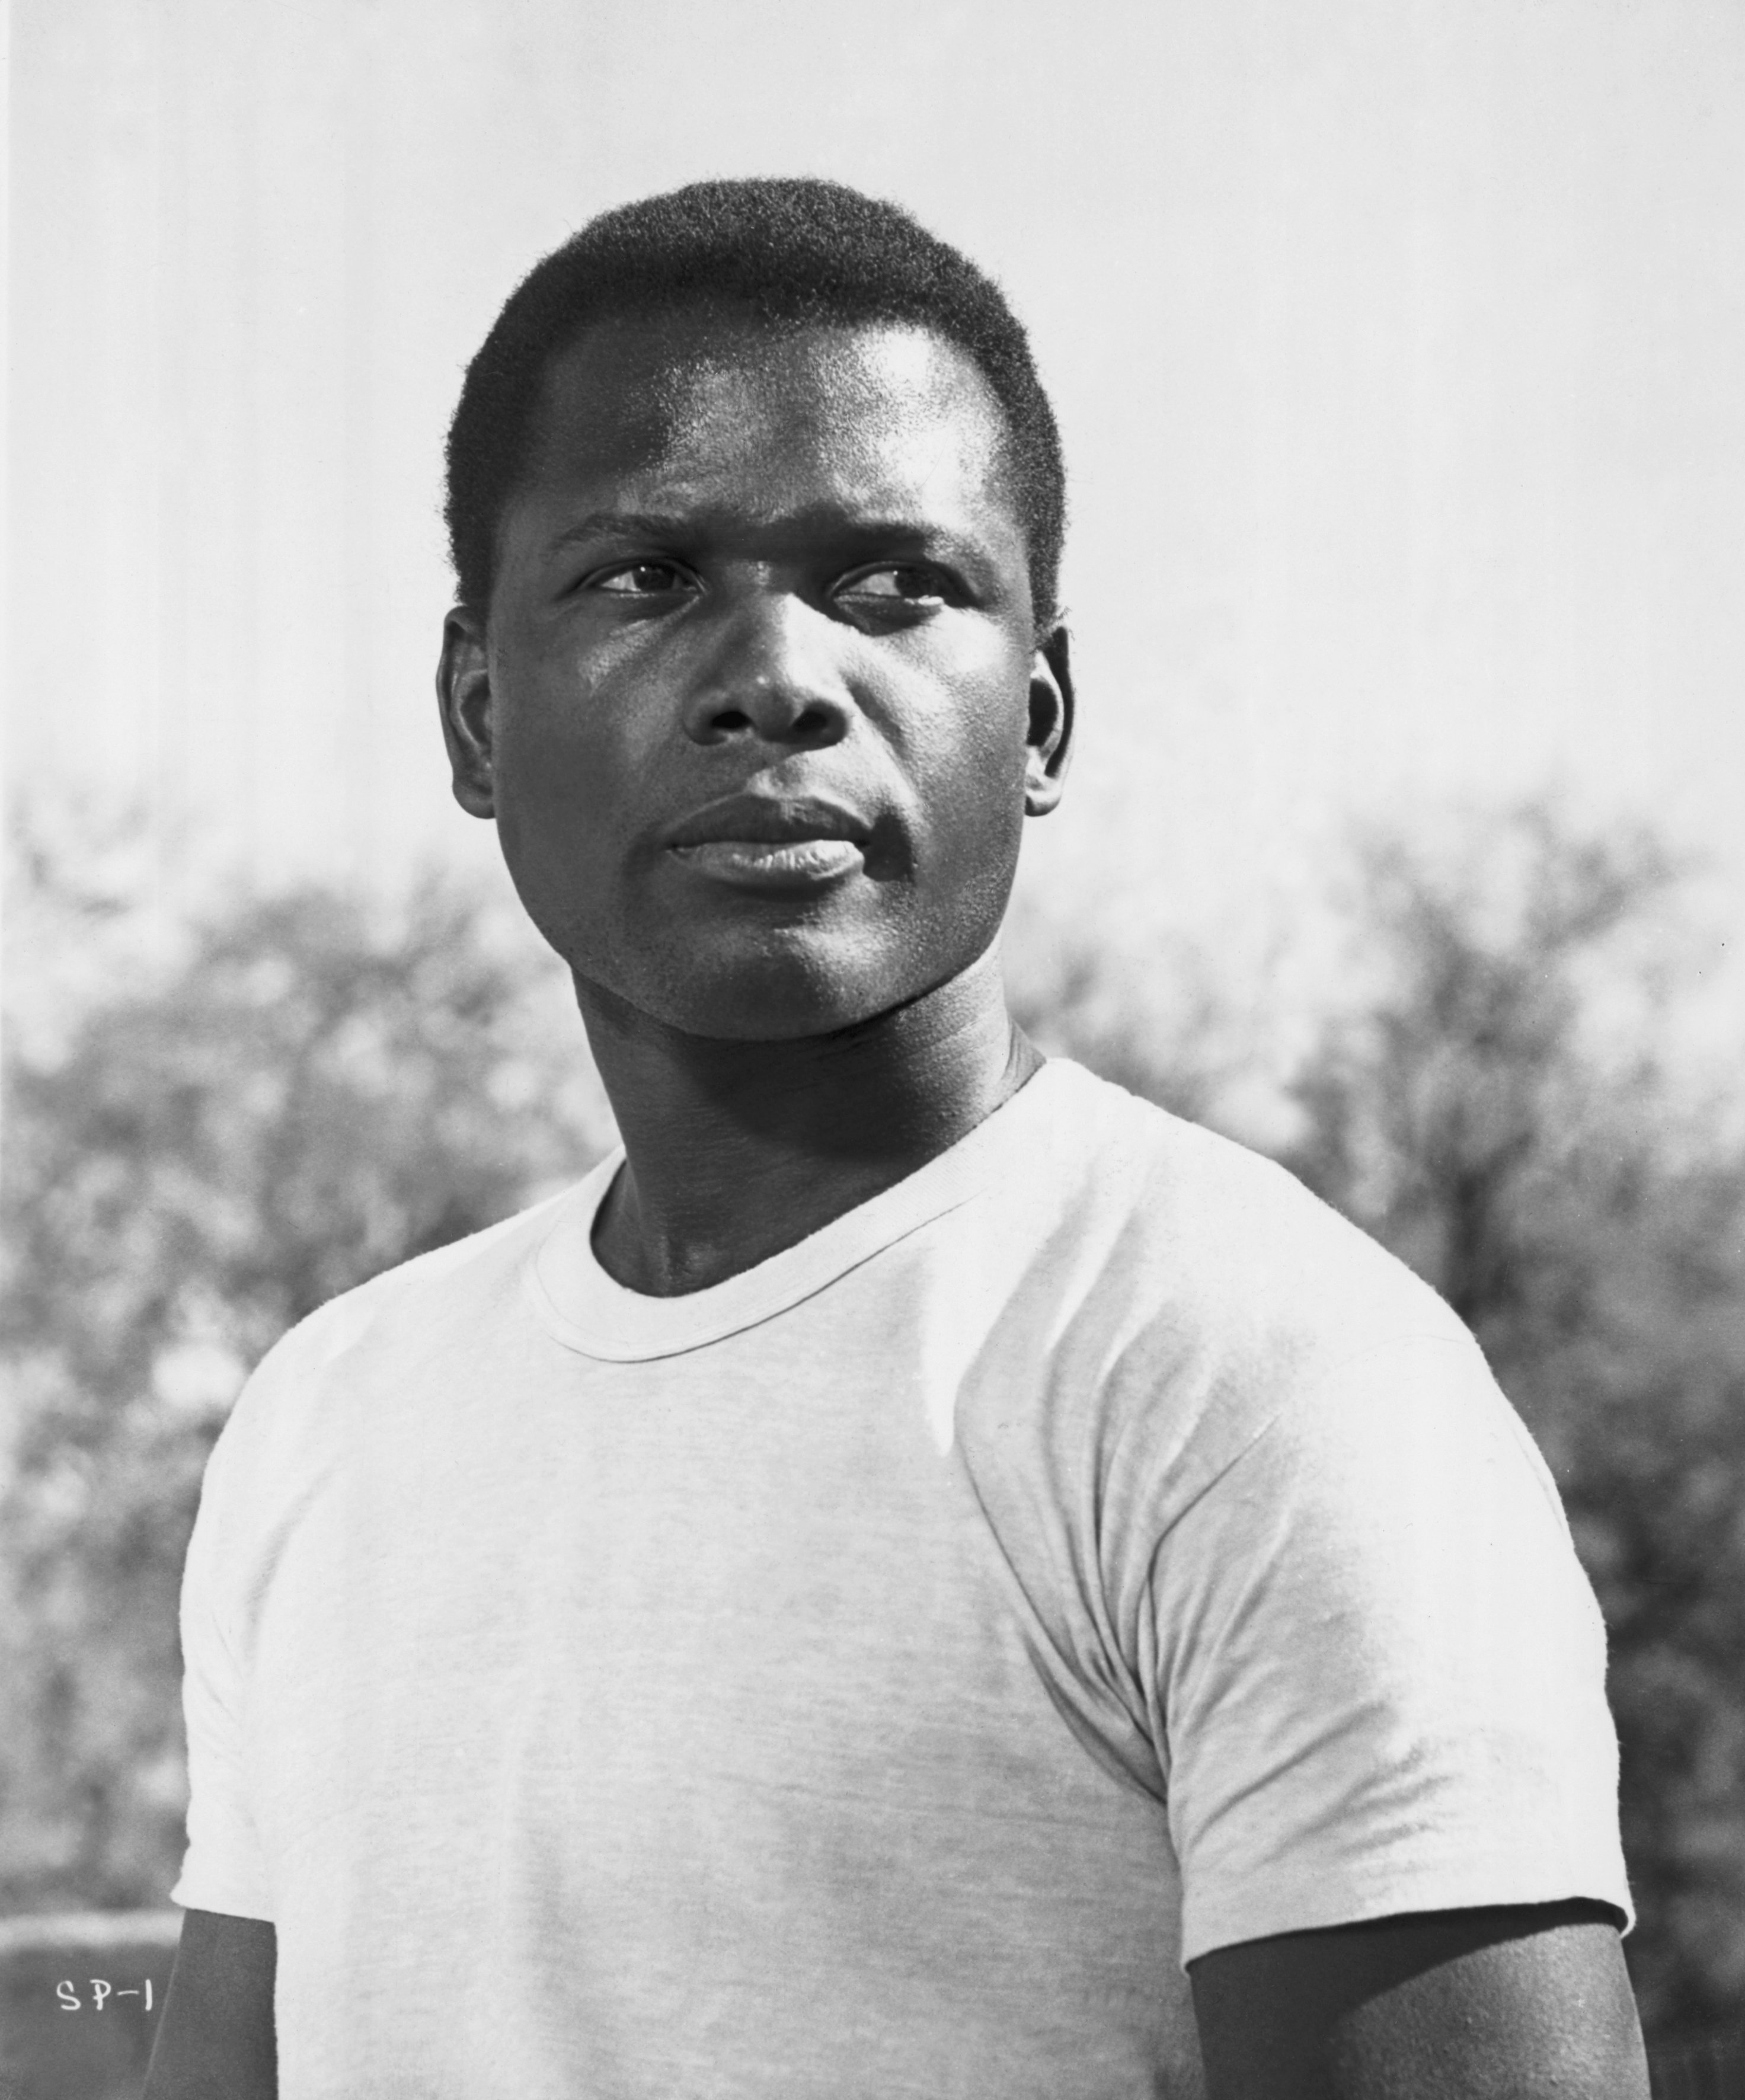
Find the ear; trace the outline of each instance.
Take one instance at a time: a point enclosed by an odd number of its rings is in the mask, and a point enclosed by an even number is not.
[[[495,726],[484,623],[469,607],[457,605],[446,616],[436,685],[444,737],[451,764],[453,795],[465,811],[480,818],[494,818],[493,742]]]
[[[1026,815],[1036,816],[1050,813],[1060,801],[1073,748],[1075,699],[1069,657],[1069,638],[1067,627],[1058,623],[1039,639],[1034,656],[1030,686],[1030,711],[1025,801]]]

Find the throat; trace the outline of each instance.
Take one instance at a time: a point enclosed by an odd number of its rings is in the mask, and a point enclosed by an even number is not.
[[[652,1219],[638,1202],[636,1185],[628,1162],[620,1168],[595,1218],[592,1238],[594,1255],[606,1274],[624,1288],[653,1297],[677,1297],[713,1288],[785,1251],[908,1177],[934,1154],[859,1163],[846,1170],[841,1162],[775,1165],[752,1180],[727,1186],[714,1177],[691,1182],[679,1203]]]
[[[652,1297],[680,1296],[712,1288],[787,1251],[908,1178],[954,1145],[1018,1092],[1046,1060],[1015,1026],[1003,1065],[971,1093],[881,1104],[852,1096],[841,1117],[814,1121],[701,1114],[670,1117],[661,1127],[625,1133],[626,1156],[595,1215],[590,1244],[606,1276],[625,1289]]]

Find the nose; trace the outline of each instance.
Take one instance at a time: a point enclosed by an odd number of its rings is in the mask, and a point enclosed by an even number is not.
[[[746,734],[768,741],[819,747],[839,742],[848,732],[854,708],[838,659],[839,624],[790,589],[756,589],[736,596],[709,624],[708,642],[683,713],[685,730],[695,742],[709,745]]]

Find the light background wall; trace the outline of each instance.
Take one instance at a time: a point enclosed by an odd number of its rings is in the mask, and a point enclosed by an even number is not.
[[[139,799],[200,860],[269,881],[302,867],[392,882],[423,858],[482,867],[493,844],[448,801],[430,682],[448,585],[437,522],[440,442],[463,364],[519,271],[600,207],[708,173],[823,172],[897,198],[997,273],[1028,322],[1068,444],[1075,516],[1066,573],[1085,716],[1072,791],[1027,846],[1024,888],[1064,915],[1189,927],[1239,965],[1301,902],[1352,811],[1417,823],[1451,793],[1497,796],[1555,780],[1591,813],[1638,813],[1722,858],[1731,928],[1745,919],[1745,12],[1735,0],[15,0],[12,19],[8,778]]]

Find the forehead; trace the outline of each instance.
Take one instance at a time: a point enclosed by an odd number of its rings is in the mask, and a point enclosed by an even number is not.
[[[520,488],[545,500],[609,495],[629,509],[782,513],[822,506],[857,514],[917,514],[961,528],[974,514],[1000,538],[1019,537],[1005,471],[1005,424],[993,390],[969,355],[932,332],[916,326],[766,325],[754,319],[686,313],[613,320],[591,329],[548,368]]]

